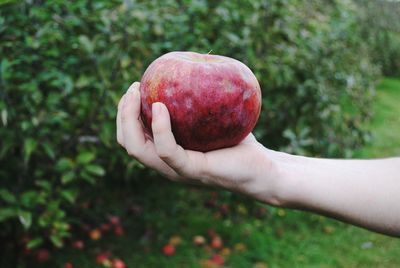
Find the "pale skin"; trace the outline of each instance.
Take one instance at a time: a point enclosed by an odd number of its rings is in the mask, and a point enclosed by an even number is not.
[[[117,139],[119,144],[124,147],[129,155],[173,181],[185,182],[213,186],[244,194],[264,203],[280,207],[294,208],[311,211],[331,217],[374,231],[393,236],[400,237],[400,157],[382,159],[358,160],[324,159],[292,155],[267,149],[250,134],[237,146],[204,153],[184,149],[177,144],[171,129],[169,113],[165,105],[161,103],[154,103],[152,107],[153,119],[152,125],[153,139],[144,134],[140,117],[140,101],[139,82],[134,82],[119,102],[117,120]]]

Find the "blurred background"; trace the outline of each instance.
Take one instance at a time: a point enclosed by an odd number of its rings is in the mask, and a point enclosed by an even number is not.
[[[261,142],[270,148],[297,154],[324,157],[354,157],[367,158],[400,155],[400,2],[392,0],[254,0],[250,1],[206,0],[126,0],[24,1],[0,0],[0,241],[0,267],[9,267],[274,267],[400,267],[400,241],[313,214],[270,207],[229,192],[177,184],[167,181],[129,157],[116,143],[114,123],[119,99],[133,81],[139,81],[148,64],[161,55],[170,51],[186,50],[230,56],[243,62],[251,68],[260,82],[263,93],[263,111],[254,133]]]

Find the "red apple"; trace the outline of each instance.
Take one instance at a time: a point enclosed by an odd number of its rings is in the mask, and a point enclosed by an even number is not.
[[[38,262],[43,263],[49,260],[50,258],[50,252],[46,249],[39,249],[36,254],[36,258]]]
[[[111,225],[107,223],[104,223],[100,225],[100,229],[104,232],[106,232],[110,231],[111,227]]]
[[[89,232],[89,237],[93,240],[99,240],[101,238],[101,234],[102,235],[100,230],[98,229],[94,229]]]
[[[111,216],[110,215],[109,220],[112,225],[120,225],[121,222],[119,217],[117,216]]]
[[[224,264],[224,258],[220,255],[216,254],[212,256],[210,260],[215,264],[220,266]]]
[[[175,251],[175,247],[174,246],[170,244],[166,244],[162,249],[163,254],[167,256],[171,256],[174,255]]]
[[[114,234],[117,236],[123,236],[124,234],[124,230],[122,226],[116,226],[114,230]]]
[[[218,236],[217,236],[213,237],[213,238],[210,245],[211,245],[211,247],[215,249],[219,249],[222,248],[223,244],[223,243],[222,239]]]
[[[110,262],[109,257],[110,259],[111,253],[112,252],[106,251],[105,252],[101,252],[96,255],[96,263],[98,264],[102,264]]]
[[[152,118],[151,107],[153,102],[161,102],[166,105],[170,113],[172,129],[177,143],[186,149],[201,151],[208,151],[233,146],[239,143],[252,131],[259,117],[261,106],[261,91],[258,81],[250,69],[239,61],[228,57],[190,52],[170,52],[156,59],[146,70],[141,80],[140,90],[141,94],[141,108],[142,118],[146,132],[151,134],[151,122]]]
[[[75,240],[74,242],[73,240],[72,246],[75,250],[76,249],[80,250],[84,248],[84,242],[81,240]]]
[[[126,266],[124,262],[122,260],[118,259],[114,259],[112,263],[112,268],[126,268]]]
[[[64,268],[73,268],[73,264],[71,262],[67,262],[64,264]]]

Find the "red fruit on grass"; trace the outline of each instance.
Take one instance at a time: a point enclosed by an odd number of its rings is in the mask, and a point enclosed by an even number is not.
[[[84,248],[84,242],[81,240],[75,240],[74,242],[73,240],[72,246],[75,250],[76,249],[80,250]]]
[[[174,255],[175,251],[175,247],[174,246],[170,244],[166,244],[162,249],[163,254],[167,256],[171,256]]]
[[[112,268],[126,268],[126,266],[124,262],[122,260],[118,259],[114,259],[112,263]]]
[[[124,230],[122,226],[116,226],[114,230],[114,234],[117,236],[123,236],[124,234]]]
[[[111,255],[111,252],[105,251],[107,252],[102,252],[96,255],[96,263],[99,264],[103,264],[110,261],[109,260],[109,259]]]
[[[73,264],[69,262],[68,262],[64,264],[64,268],[73,268]]]
[[[46,249],[39,249],[36,254],[36,258],[38,262],[42,263],[48,261],[50,258],[50,252]]]
[[[206,240],[203,236],[197,235],[198,236],[194,236],[193,239],[193,244],[197,246],[201,246],[205,244]]]
[[[101,237],[101,231],[98,229],[94,229],[89,232],[89,237],[93,240],[99,240]]]
[[[220,255],[216,254],[212,256],[210,260],[213,263],[217,265],[222,266],[224,263],[224,258]]]
[[[210,244],[212,248],[217,249],[218,249],[222,248],[223,244],[222,239],[218,236],[216,236],[212,238],[211,244]]]
[[[111,216],[110,215],[109,220],[112,225],[120,225],[120,218],[117,216]]]
[[[141,98],[141,115],[146,132],[151,134],[152,104],[156,102],[163,102],[167,107],[170,114],[172,128],[176,141],[184,148],[203,152],[233,146],[239,143],[252,131],[259,117],[261,106],[261,91],[258,81],[250,69],[239,61],[228,57],[190,52],[170,52],[156,59],[147,69],[142,77],[140,86]]]
[[[104,223],[100,225],[100,229],[104,232],[110,231],[111,229],[111,228],[110,224],[106,223]]]

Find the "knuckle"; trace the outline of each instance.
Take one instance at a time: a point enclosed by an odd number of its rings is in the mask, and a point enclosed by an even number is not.
[[[157,154],[161,159],[166,160],[172,160],[173,158],[171,152],[171,151],[163,149],[162,150],[158,149],[157,150]]]
[[[176,154],[176,149],[175,147],[165,143],[161,146],[156,146],[156,152],[159,157],[165,161],[170,162],[175,162]]]

